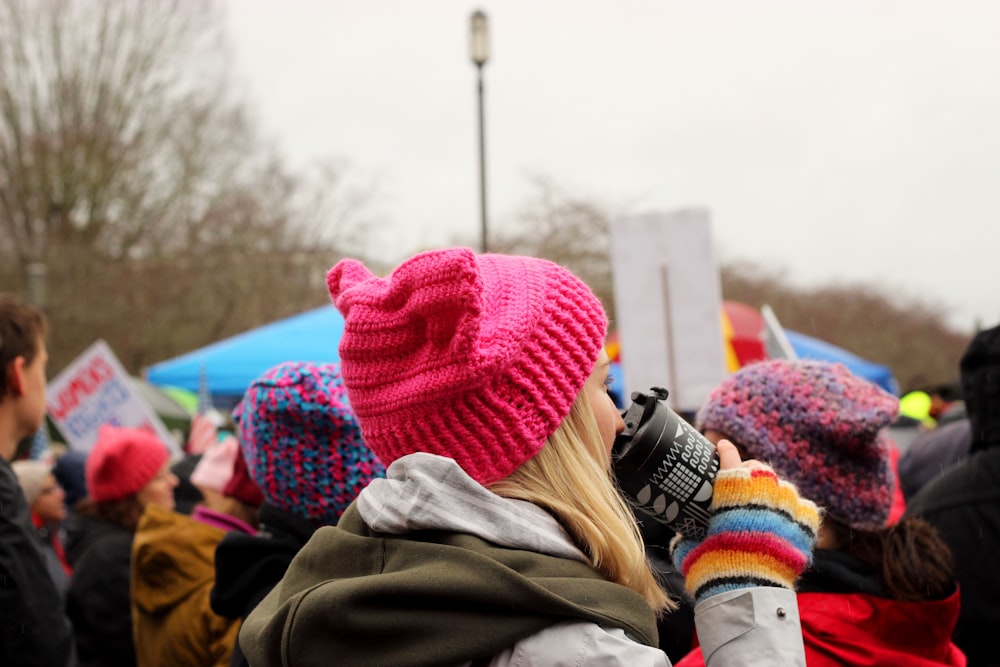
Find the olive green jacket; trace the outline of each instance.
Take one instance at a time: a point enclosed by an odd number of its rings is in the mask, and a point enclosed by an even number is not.
[[[469,477],[452,459],[416,452],[391,463],[385,479],[374,480],[347,511],[337,528],[320,528],[291,564],[284,579],[245,621],[238,640],[253,667],[307,667],[323,665],[427,665],[462,666],[486,664],[496,667],[553,665],[643,667],[669,667],[667,656],[658,648],[653,614],[641,596],[598,575],[558,522],[539,506],[494,495]],[[708,599],[694,609],[699,636],[709,667],[805,666],[795,593],[784,588],[758,587],[727,592]]]
[[[240,637],[241,645],[253,667],[275,667],[281,665],[456,665],[478,658],[488,658],[524,638],[562,621],[582,620],[617,628],[648,645],[656,646],[654,615],[641,597],[622,586],[608,582],[585,563],[523,550],[499,547],[473,536],[439,531],[420,531],[400,536],[373,533],[362,521],[355,505],[350,506],[337,527],[320,528],[292,563],[284,579],[245,621]]]

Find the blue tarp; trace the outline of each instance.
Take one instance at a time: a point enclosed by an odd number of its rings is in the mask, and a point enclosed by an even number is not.
[[[208,389],[214,400],[219,399],[222,404],[235,403],[253,380],[270,367],[286,361],[339,362],[338,346],[344,327],[344,319],[332,304],[271,323],[149,367],[144,375],[151,384],[175,386],[198,392],[201,375],[204,371]]]
[[[270,367],[285,361],[339,362],[338,344],[344,328],[343,318],[334,306],[328,305],[271,323],[152,366],[146,370],[145,376],[152,384],[174,386],[197,392],[203,371],[212,397],[224,406],[230,406],[238,400],[252,381]],[[830,343],[794,331],[784,330],[798,357],[843,363],[852,372],[898,395],[898,385],[889,368],[866,360]],[[614,364],[612,370],[612,388],[626,402],[620,366]]]
[[[785,332],[792,346],[799,358],[836,362],[840,362],[853,373],[876,384],[892,394],[899,395],[898,383],[894,377],[890,368],[864,359],[846,350],[822,340],[786,329]]]

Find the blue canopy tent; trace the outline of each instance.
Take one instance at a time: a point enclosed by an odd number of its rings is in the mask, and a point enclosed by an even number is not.
[[[156,385],[179,387],[198,392],[203,375],[215,407],[228,409],[237,403],[251,382],[270,367],[286,361],[339,362],[338,344],[344,329],[344,319],[332,304],[265,325],[149,367],[144,374],[149,382]]]
[[[869,381],[898,396],[899,392],[898,383],[889,367],[863,359],[844,349],[822,340],[786,329],[785,332],[794,350],[799,358],[835,362],[841,363],[854,374]]]
[[[268,368],[285,361],[339,362],[338,345],[344,329],[344,320],[335,307],[329,304],[243,333],[149,367],[145,373],[146,380],[155,385],[180,387],[195,392],[199,391],[203,375],[216,408],[229,409],[237,403],[250,383]],[[898,385],[889,368],[866,360],[830,343],[786,329],[785,333],[799,358],[841,362],[852,372],[898,395]],[[612,389],[622,402],[627,402],[620,365],[613,362],[611,371]]]

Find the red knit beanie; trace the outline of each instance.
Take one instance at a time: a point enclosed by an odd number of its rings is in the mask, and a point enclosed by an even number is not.
[[[452,458],[474,479],[485,485],[504,478],[537,454],[568,413],[594,367],[605,342],[607,319],[600,301],[582,281],[559,265],[539,258],[493,254],[478,255],[465,247],[425,252],[406,260],[387,278],[376,277],[357,260],[342,260],[328,273],[328,290],[346,322],[339,349],[344,383],[366,443],[387,466],[401,456],[420,451]]]
[[[224,496],[233,498],[253,507],[259,507],[265,501],[262,493],[256,483],[251,479],[243,453],[238,450],[233,464],[232,473],[222,492]]]
[[[154,478],[169,458],[167,447],[154,435],[144,430],[105,425],[100,428],[97,441],[87,458],[85,469],[85,475],[89,496],[98,503],[120,500],[136,494]]]

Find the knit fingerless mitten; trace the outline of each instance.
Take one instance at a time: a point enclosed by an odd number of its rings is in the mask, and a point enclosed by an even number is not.
[[[714,595],[731,590],[761,586],[793,588],[795,580],[810,563],[819,523],[819,513],[815,504],[800,497],[794,485],[780,479],[769,469],[734,468],[720,472],[715,481],[710,520],[705,538],[701,542],[679,535],[671,542],[671,554],[675,565],[685,577],[685,588],[697,604]]]

